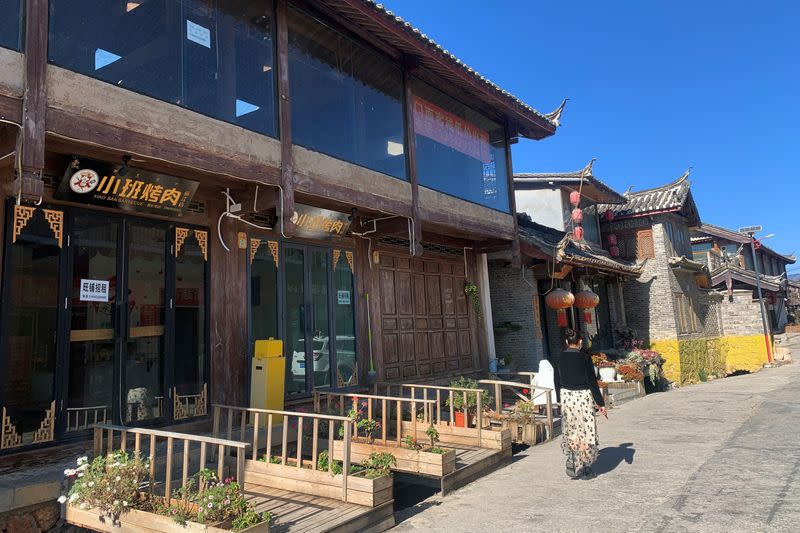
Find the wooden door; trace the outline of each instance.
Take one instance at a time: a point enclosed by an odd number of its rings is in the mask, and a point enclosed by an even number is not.
[[[463,262],[436,258],[417,259],[381,252],[379,277],[380,293],[381,346],[383,357],[383,379],[390,381],[420,379],[459,374],[476,369],[477,345],[474,324],[464,290],[465,274]]]

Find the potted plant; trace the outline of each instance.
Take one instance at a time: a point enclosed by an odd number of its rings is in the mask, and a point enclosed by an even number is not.
[[[466,394],[466,407],[464,404],[464,394],[455,391],[452,397],[452,404],[455,419],[453,422],[455,427],[470,427],[474,425],[477,412],[477,398],[478,394],[470,393]],[[488,391],[480,389],[476,380],[462,376],[457,379],[451,381],[450,385],[452,388],[480,390],[481,404],[483,408],[487,408],[491,400],[491,398]],[[446,406],[451,407],[449,396],[445,401]],[[467,412],[467,420],[464,419],[464,413],[465,407]]]
[[[616,380],[617,373],[617,369],[614,363],[610,361],[606,360],[604,361],[600,361],[598,365],[599,371],[600,379],[606,382],[611,382]]]
[[[598,366],[599,368],[600,363],[608,361],[608,357],[603,353],[596,353],[591,355],[592,362],[595,369],[595,373],[596,377],[599,377],[599,371]]]
[[[644,380],[644,376],[638,365],[623,363],[618,366],[616,370],[619,374],[621,378],[624,382],[639,382]]]

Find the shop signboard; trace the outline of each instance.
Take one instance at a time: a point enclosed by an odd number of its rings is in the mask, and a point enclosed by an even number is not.
[[[292,220],[296,227],[296,234],[299,236],[320,239],[327,239],[345,236],[351,223],[347,214],[306,205],[300,204],[295,204],[295,211]]]
[[[117,169],[108,164],[82,159],[69,165],[54,196],[58,199],[109,207],[113,207],[129,211],[169,215],[181,214],[191,201],[198,187],[198,182],[177,177],[143,170],[124,165]]]

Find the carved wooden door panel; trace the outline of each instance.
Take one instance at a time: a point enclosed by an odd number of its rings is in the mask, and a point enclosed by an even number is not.
[[[477,351],[476,338],[464,289],[465,274],[463,263],[441,259],[416,259],[382,252],[380,257],[381,343],[383,358],[383,379],[391,381],[413,380],[458,374],[474,370]]]

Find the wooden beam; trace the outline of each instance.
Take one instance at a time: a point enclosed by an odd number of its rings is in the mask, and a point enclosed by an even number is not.
[[[295,174],[296,182],[296,196],[298,201],[336,210],[347,212],[354,206],[360,210],[371,211],[377,215],[391,213],[407,217],[411,216],[411,207],[408,203],[392,198],[376,195],[366,191],[359,191],[318,178],[301,174]]]
[[[408,176],[411,184],[412,192],[411,220],[414,245],[412,251],[412,256],[419,256],[423,254],[422,241],[422,223],[420,215],[418,172],[416,152],[416,138],[414,120],[413,97],[411,85],[411,69],[415,66],[415,62],[404,60],[403,69],[404,104],[405,122],[405,141],[407,157]]]
[[[513,218],[514,233],[511,252],[512,254],[512,265],[515,267],[521,267],[521,256],[518,225],[515,197],[515,192],[513,178],[513,170],[511,149],[510,144],[507,142],[505,144],[506,172],[506,177],[508,190],[509,204],[509,210]],[[510,129],[507,123],[505,130],[505,136],[506,142],[510,135]]]
[[[23,140],[22,165],[23,177],[41,180],[45,162],[45,128],[47,92],[46,87],[46,78],[48,35],[48,0],[26,0],[25,49],[25,67],[26,71],[23,113]]]
[[[221,174],[225,176],[221,181],[240,179],[272,185],[278,184],[279,169],[261,164],[248,161],[244,158],[197,148],[169,140],[159,139],[104,123],[95,121],[54,108],[48,108],[46,114],[49,149],[95,157],[93,154],[105,154],[103,159],[118,158],[126,154],[134,154],[134,159],[145,158],[153,158],[147,163],[152,169],[163,168],[165,172],[185,175],[188,169],[194,174],[206,175],[219,180]]]
[[[22,113],[23,103],[21,99],[4,95],[0,95],[0,119],[10,121],[20,125],[22,121]]]
[[[288,5],[287,0],[277,0],[276,9],[276,27],[277,71],[279,102],[279,115],[281,150],[281,164],[280,185],[282,189],[283,201],[283,210],[279,215],[283,220],[283,234],[290,237],[293,233],[294,225],[292,219],[294,212],[294,171],[292,141],[290,86],[288,59]]]

